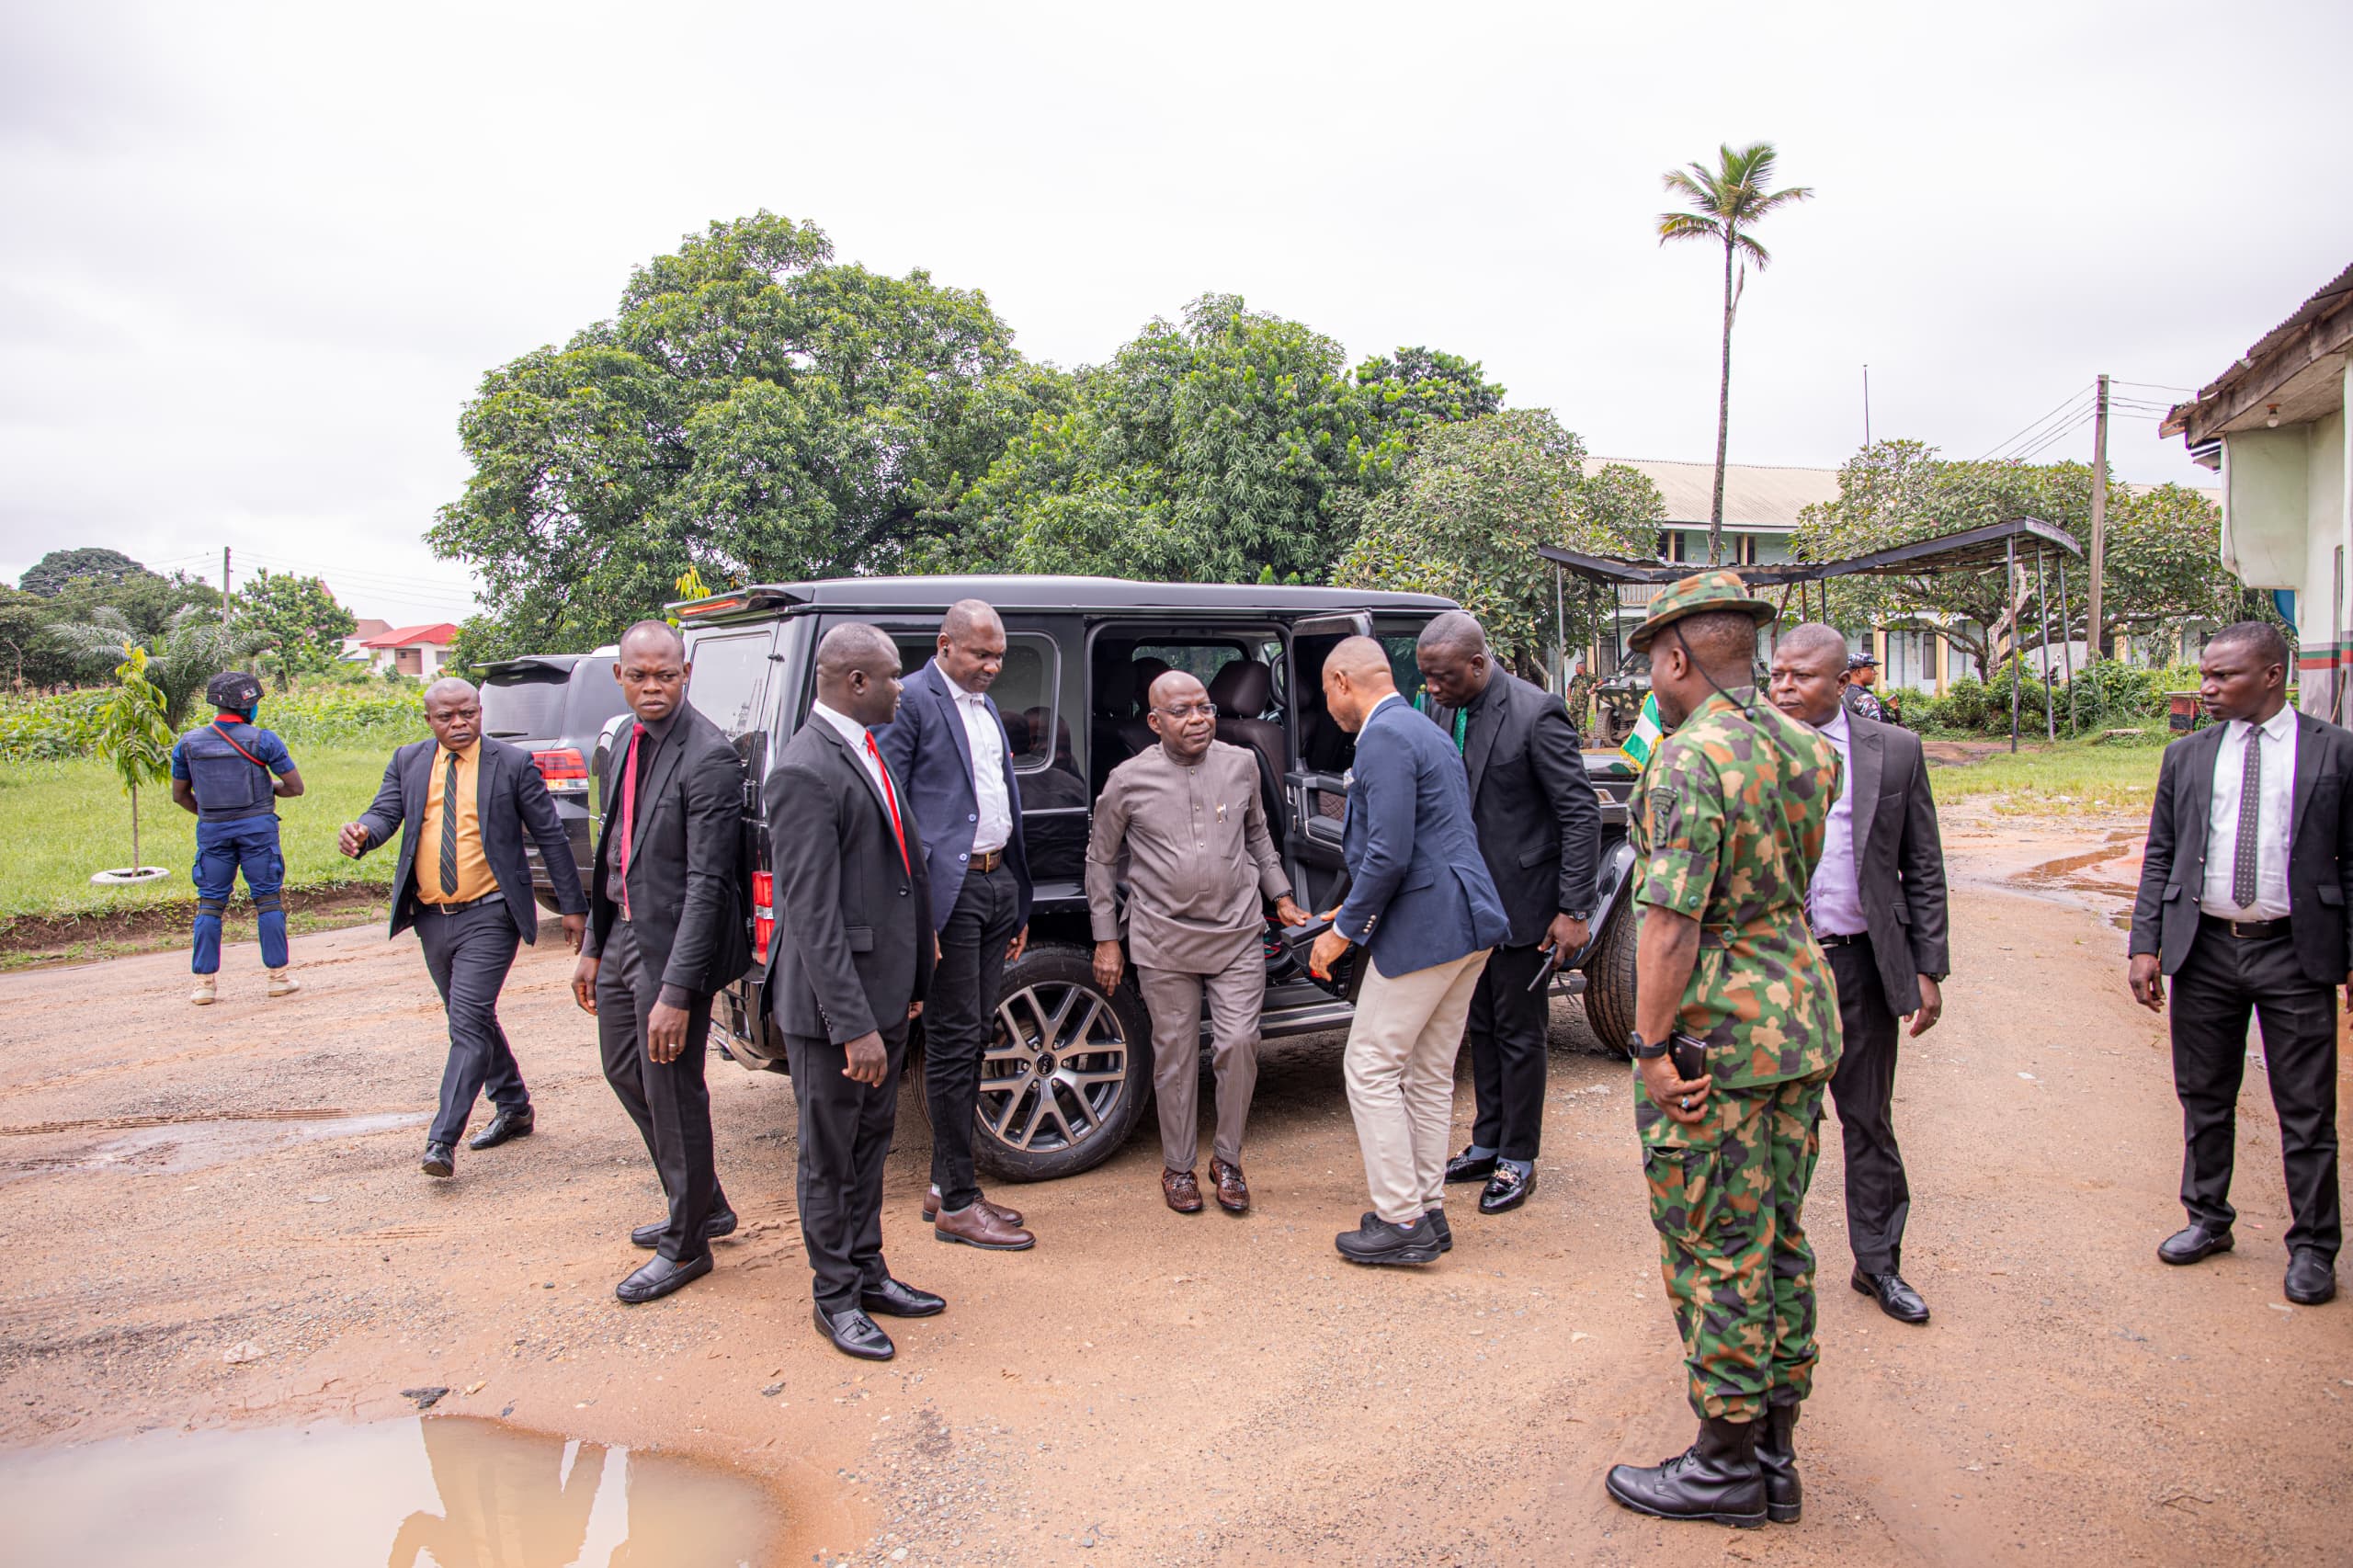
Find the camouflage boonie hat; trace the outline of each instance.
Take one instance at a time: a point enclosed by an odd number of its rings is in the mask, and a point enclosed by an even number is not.
[[[1741,577],[1733,570],[1721,568],[1699,573],[1673,583],[1653,600],[1646,619],[1627,638],[1631,652],[1646,653],[1659,630],[1696,613],[1735,609],[1748,614],[1759,625],[1775,619],[1779,612],[1771,603],[1751,596]]]

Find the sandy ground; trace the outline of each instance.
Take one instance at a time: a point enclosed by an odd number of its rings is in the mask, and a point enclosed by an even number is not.
[[[996,1195],[1027,1210],[1042,1243],[1018,1256],[935,1244],[917,1217],[928,1139],[905,1101],[885,1227],[896,1272],[951,1299],[944,1317],[892,1326],[900,1359],[867,1370],[815,1338],[792,1202],[790,1083],[712,1063],[723,1180],[746,1222],[710,1279],[650,1308],[622,1308],[609,1288],[641,1260],[624,1233],[659,1211],[647,1160],[598,1076],[589,1025],[563,990],[571,959],[552,938],[518,963],[505,1011],[539,1107],[540,1132],[431,1182],[414,1168],[442,1054],[441,1018],[414,945],[360,928],[300,939],[301,997],[266,1005],[253,949],[232,950],[222,1005],[191,1010],[176,954],[0,977],[0,1173],[13,1273],[0,1298],[0,1445],[57,1445],[160,1426],[237,1426],[405,1414],[404,1387],[449,1385],[444,1407],[585,1437],[707,1456],[768,1481],[793,1522],[777,1562],[1516,1564],[1561,1562],[2302,1563],[2353,1561],[2353,1301],[2292,1310],[2279,1293],[2285,1215],[2274,1124],[2255,1062],[2242,1106],[2239,1251],[2188,1271],[2158,1266],[2154,1244],[2177,1225],[2178,1124],[2160,1021],[2131,1006],[2102,875],[2129,873],[2130,824],[1951,818],[1956,967],[1944,1024],[1905,1052],[1897,1110],[1915,1193],[1906,1269],[1937,1313],[1926,1329],[1898,1325],[1849,1289],[1835,1118],[1808,1213],[1821,1258],[1823,1369],[1799,1439],[1808,1494],[1804,1524],[1748,1532],[1638,1519],[1606,1500],[1604,1467],[1677,1451],[1692,1432],[1643,1198],[1624,1065],[1599,1057],[1574,1003],[1557,1009],[1547,1149],[1531,1204],[1500,1220],[1457,1211],[1458,1250],[1426,1272],[1352,1270],[1330,1246],[1365,1205],[1334,1038],[1270,1048],[1252,1127],[1253,1215],[1176,1217],[1160,1205],[1150,1137],[1084,1177]],[[2010,877],[2063,858],[2082,858],[2067,881],[2022,890]]]

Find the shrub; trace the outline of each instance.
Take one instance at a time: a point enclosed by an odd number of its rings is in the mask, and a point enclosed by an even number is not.
[[[358,685],[325,681],[304,684],[287,695],[265,698],[259,718],[299,755],[302,745],[396,744],[426,734],[421,687],[411,682],[393,688],[369,680]],[[34,699],[0,699],[0,762],[51,761],[97,755],[97,710],[112,697],[111,688],[99,687]]]

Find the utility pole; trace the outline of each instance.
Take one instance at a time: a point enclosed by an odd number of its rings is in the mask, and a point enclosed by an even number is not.
[[[222,631],[225,639],[230,624],[231,560],[231,549],[224,545],[222,552],[222,600],[221,619]]]
[[[2101,655],[2100,636],[2103,611],[2105,515],[2107,507],[2108,482],[2106,463],[2108,441],[2110,377],[2101,373],[2097,378],[2092,478],[2086,668],[2097,663]]]
[[[1865,448],[1867,452],[1872,444],[1870,422],[1869,381],[1869,367],[1867,362],[1862,367],[1863,414],[1865,429]]]

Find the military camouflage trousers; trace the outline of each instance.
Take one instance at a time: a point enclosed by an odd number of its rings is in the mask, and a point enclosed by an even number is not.
[[[1650,1100],[1637,1071],[1635,1099],[1654,1225],[1660,1236],[1662,1278],[1685,1346],[1690,1403],[1701,1418],[1758,1419],[1766,1404],[1807,1397],[1815,1358],[1815,1259],[1802,1226],[1802,1209],[1815,1169],[1824,1096],[1831,1068],[1802,1078],[1711,1093],[1702,1122],[1685,1128],[1667,1117]]]

